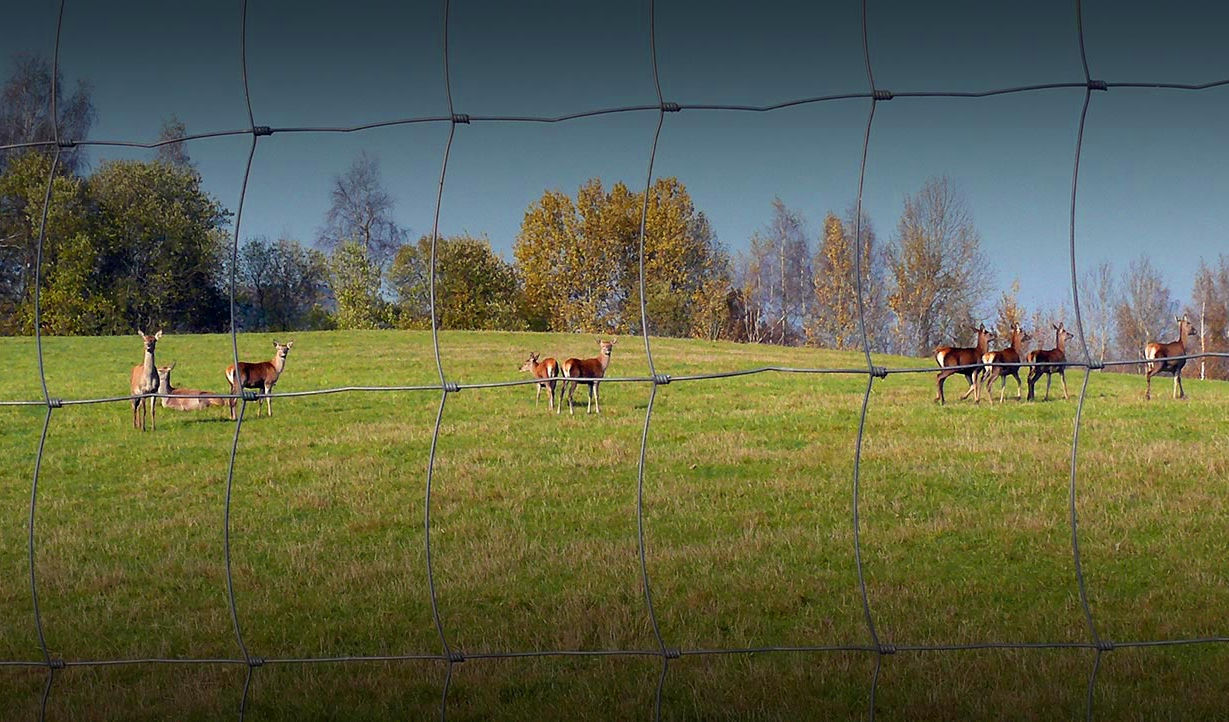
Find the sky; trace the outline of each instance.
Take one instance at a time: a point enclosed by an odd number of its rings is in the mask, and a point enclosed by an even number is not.
[[[947,175],[965,196],[1000,289],[1017,279],[1026,306],[1070,304],[1069,199],[1082,89],[1060,89],[982,99],[897,98],[877,105],[867,160],[864,206],[881,241],[891,239],[905,198],[934,176]],[[1200,93],[1123,88],[1093,94],[1084,138],[1077,211],[1077,260],[1080,274],[1108,259],[1119,269],[1144,253],[1160,268],[1176,298],[1187,299],[1198,262],[1228,251],[1229,87]],[[274,127],[345,126],[390,119],[448,115],[443,46],[443,2],[382,3],[252,2],[247,10],[247,65],[254,122]],[[458,114],[550,116],[599,108],[657,103],[649,41],[650,0],[614,3],[453,1],[449,16],[448,51],[453,106]],[[192,133],[248,127],[240,52],[241,2],[84,2],[67,0],[60,44],[64,78],[90,82],[98,116],[91,139],[155,141],[163,119],[175,114]],[[762,113],[687,110],[665,116],[653,175],[680,177],[726,247],[735,252],[768,223],[775,196],[804,215],[815,240],[827,211],[844,212],[854,203],[869,100],[851,98]],[[859,3],[657,1],[654,27],[662,93],[668,103],[766,104],[820,95],[867,92]],[[868,42],[877,87],[890,90],[972,90],[1083,79],[1073,3],[891,2],[867,2]],[[526,208],[548,188],[572,193],[591,176],[644,188],[657,112],[644,111],[551,124],[474,123],[458,126],[449,161],[439,231],[483,235],[508,259]],[[416,237],[430,232],[448,123],[425,123],[344,134],[280,133],[259,140],[244,207],[241,235],[313,241],[322,225],[332,182],[364,150],[378,158],[399,221]],[[1222,36],[1229,10],[1219,3],[1086,2],[1082,19],[1090,72],[1105,81],[1201,83],[1229,78]],[[209,191],[235,211],[251,137],[198,140],[187,147]],[[58,2],[29,0],[7,11],[0,49],[0,73],[7,77],[14,52],[53,53]],[[152,158],[153,152],[92,148],[87,157],[94,166],[110,158]]]

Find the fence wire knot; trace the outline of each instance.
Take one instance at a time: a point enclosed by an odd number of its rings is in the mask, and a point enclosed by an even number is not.
[[[468,114],[454,113],[451,117],[451,121],[455,124],[470,124],[470,117]]]
[[[669,660],[678,659],[682,657],[680,649],[676,648],[664,648],[662,651],[662,655]]]
[[[250,656],[247,661],[248,666],[254,668],[262,667],[266,661],[263,657],[255,656]]]
[[[270,126],[253,126],[253,134],[256,136],[270,136],[274,133]]]
[[[59,398],[48,398],[47,401],[47,405],[51,408],[61,408],[65,405],[63,399]]]
[[[451,664],[457,664],[465,662],[465,658],[462,652],[454,650],[449,650],[446,655],[446,660]]]
[[[261,392],[255,390],[242,390],[241,395],[244,401],[258,401]]]
[[[886,379],[889,373],[887,368],[882,366],[875,366],[871,368],[871,375],[876,378],[882,379]]]
[[[877,101],[886,101],[894,99],[894,95],[890,90],[882,89],[875,89],[872,94],[873,99]]]
[[[654,374],[652,378],[655,385],[666,385],[670,384],[672,379],[670,375],[666,374]]]
[[[1106,81],[1102,80],[1088,80],[1087,86],[1090,90],[1107,91],[1108,89],[1108,85]]]
[[[1095,643],[1095,648],[1100,652],[1107,652],[1112,651],[1117,647],[1111,640],[1098,639]]]
[[[457,382],[447,381],[443,385],[443,390],[447,393],[456,393],[461,390],[459,385]]]
[[[66,668],[66,662],[62,659],[57,658],[48,660],[48,668],[55,670],[61,670]]]
[[[67,139],[63,139],[58,141],[57,142],[57,147],[64,149],[68,149],[75,148],[77,144],[75,140]]]
[[[879,655],[894,655],[898,651],[896,646],[892,644],[888,644],[880,643],[877,649]]]
[[[681,106],[677,103],[671,102],[661,102],[661,112],[678,112],[681,110]]]
[[[1100,361],[1094,361],[1089,363],[1087,367],[1089,371],[1096,370],[1102,370],[1105,368],[1105,364]]]

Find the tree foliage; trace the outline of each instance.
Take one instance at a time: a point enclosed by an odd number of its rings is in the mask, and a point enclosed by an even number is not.
[[[519,312],[519,284],[516,269],[493,252],[488,239],[464,235],[438,238],[436,277],[437,322],[439,328],[518,330],[524,325]],[[396,254],[389,273],[389,280],[397,296],[402,325],[429,329],[431,320],[430,287],[431,236],[423,236],[417,243],[404,245]]]
[[[236,294],[242,329],[254,331],[283,331],[314,328],[324,325],[324,310],[328,297],[329,272],[327,258],[318,250],[304,247],[296,240],[282,239],[275,242],[261,237],[249,239],[240,249],[236,277]]]
[[[862,339],[858,316],[857,276],[855,268],[854,220],[856,209],[851,209],[844,221],[829,211],[825,218],[823,235],[814,259],[813,308],[806,330],[808,343],[831,348],[861,348]],[[861,224],[861,241],[857,245],[860,258],[863,306],[865,311],[867,337],[873,350],[886,350],[886,329],[888,318],[883,281],[883,255],[877,245],[874,231],[869,218],[864,215]]]
[[[1145,255],[1130,262],[1122,278],[1120,286],[1121,292],[1115,308],[1115,325],[1119,352],[1123,358],[1143,358],[1145,344],[1151,341],[1169,341],[1176,338],[1175,319],[1177,305],[1159,272]]]
[[[532,328],[601,333],[640,333],[640,219],[645,196],[632,192],[620,182],[607,191],[596,177],[580,187],[574,200],[560,191],[548,191],[527,210],[513,251],[524,281],[524,310]],[[685,187],[675,178],[659,178],[650,189],[645,217],[644,262],[646,285],[645,305],[651,334],[685,336],[708,326],[696,318],[695,296],[710,288],[726,267],[706,216],[696,209]]]
[[[376,262],[372,259],[364,245],[356,241],[346,241],[336,248],[329,259],[329,278],[336,306],[335,323],[340,329],[367,329],[386,328],[392,325],[391,308],[381,294],[381,271]]]

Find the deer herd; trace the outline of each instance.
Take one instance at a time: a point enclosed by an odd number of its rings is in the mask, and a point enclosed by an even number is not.
[[[158,400],[163,408],[181,411],[193,411],[225,406],[229,408],[230,418],[235,419],[236,398],[226,398],[210,391],[173,387],[170,376],[178,362],[174,362],[169,366],[157,366],[155,360],[156,345],[163,335],[162,330],[151,336],[138,329],[144,348],[144,362],[133,367],[131,374],[131,400],[134,428],[145,431],[147,412],[151,430],[156,430],[156,415]],[[270,394],[285,366],[287,356],[294,341],[283,344],[274,341],[274,358],[270,361],[254,363],[239,362],[237,373],[235,364],[228,365],[224,373],[230,394],[237,396],[243,388],[259,388],[265,395],[268,416],[272,415]]]
[[[997,338],[997,332],[982,325],[972,329],[976,334],[975,346],[969,347],[942,346],[935,349],[934,356],[940,368],[936,381],[937,390],[936,403],[945,404],[944,381],[956,373],[964,375],[970,386],[961,399],[973,394],[975,402],[980,402],[981,388],[984,383],[989,403],[993,404],[993,382],[1001,379],[999,403],[1004,402],[1008,375],[1016,379],[1017,399],[1022,397],[1019,371],[1022,366],[1029,366],[1027,399],[1033,402],[1035,385],[1042,375],[1046,376],[1045,400],[1049,399],[1051,375],[1057,373],[1062,383],[1064,399],[1069,399],[1065,378],[1067,363],[1065,344],[1075,336],[1060,323],[1054,325],[1054,347],[1046,349],[1036,349],[1023,354],[1024,343],[1032,339],[1018,323],[1012,323],[1006,347],[995,351],[988,350],[989,343]],[[1184,316],[1176,319],[1179,331],[1177,340],[1169,342],[1148,342],[1144,349],[1146,385],[1145,400],[1151,399],[1151,377],[1159,373],[1170,373],[1174,378],[1173,398],[1186,398],[1181,382],[1181,374],[1188,352],[1187,340],[1198,336],[1190,320]]]
[[[980,402],[983,385],[989,402],[993,405],[993,383],[1000,381],[999,403],[1004,403],[1008,376],[1016,380],[1016,399],[1022,399],[1021,367],[1029,367],[1027,400],[1034,401],[1036,384],[1043,374],[1046,378],[1045,397],[1048,401],[1052,374],[1059,374],[1065,399],[1069,398],[1064,374],[1067,366],[1065,343],[1075,337],[1061,323],[1053,325],[1054,347],[1025,351],[1025,344],[1033,339],[1017,322],[1010,329],[1003,349],[991,350],[988,345],[999,337],[995,330],[980,325],[974,329],[976,343],[970,347],[940,346],[933,353],[938,366],[936,403],[945,404],[944,381],[955,373],[964,376],[970,386],[961,399],[974,395],[974,402]],[[293,341],[283,344],[273,340],[274,354],[270,361],[230,364],[224,372],[230,399],[208,391],[173,387],[170,375],[177,365],[158,367],[155,361],[156,346],[163,334],[161,330],[150,336],[139,330],[144,350],[143,362],[131,368],[130,383],[133,427],[145,431],[147,415],[151,430],[156,428],[157,397],[162,407],[183,412],[226,406],[233,421],[237,398],[243,389],[259,389],[264,397],[267,416],[272,416],[271,393],[285,367]],[[535,405],[540,404],[541,390],[548,390],[548,410],[561,414],[565,392],[570,414],[574,414],[574,395],[577,384],[587,386],[587,413],[601,413],[599,388],[608,368],[617,339],[597,340],[599,354],[590,358],[567,358],[563,362],[531,352],[520,368],[537,379]],[[1180,379],[1188,351],[1188,340],[1198,336],[1188,317],[1176,318],[1179,334],[1175,342],[1149,342],[1144,349],[1146,385],[1144,399],[1151,399],[1151,378],[1158,373],[1173,375],[1173,398],[1186,398]]]

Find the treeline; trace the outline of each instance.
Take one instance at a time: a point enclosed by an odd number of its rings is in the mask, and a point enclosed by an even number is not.
[[[526,209],[510,262],[494,252],[486,237],[440,237],[436,256],[436,321],[441,328],[640,334],[643,303],[651,334],[846,349],[862,348],[857,271],[860,267],[865,330],[873,351],[927,356],[936,345],[965,342],[968,328],[985,319],[1004,330],[1016,321],[1035,332],[1035,346],[1048,346],[1050,323],[1076,324],[1069,307],[1027,309],[1018,301],[1019,283],[998,289],[966,201],[952,180],[937,176],[906,197],[891,238],[881,241],[869,217],[829,210],[814,230],[803,213],[775,200],[763,225],[736,254],[725,248],[678,178],[660,178],[645,193],[592,178],[572,194],[549,189]],[[428,328],[431,322],[431,238],[412,238],[399,223],[376,159],[364,153],[332,181],[330,205],[314,240],[244,238],[232,265],[229,210],[202,189],[201,179],[184,145],[171,142],[151,162],[109,161],[89,170],[77,149],[62,149],[54,168],[40,278],[43,331],[55,334],[110,334],[155,327],[178,332],[214,332],[229,329],[231,275],[235,280],[236,323],[246,331],[342,328]],[[1205,351],[1224,351],[1229,323],[1229,257],[1200,265],[1188,303],[1178,300],[1145,256],[1118,270],[1106,262],[1079,280],[1088,349],[1095,360],[1140,357],[1145,342],[1174,336],[1174,316],[1185,311],[1196,322]],[[0,154],[0,333],[32,333],[38,235],[53,155],[28,149]],[[38,59],[22,57],[3,94],[0,143],[21,143],[50,137],[50,68]],[[60,126],[76,138],[87,133],[95,117],[86,85],[58,102]],[[164,122],[163,140],[182,138],[187,129],[173,117]],[[1210,361],[1201,368],[1212,377],[1226,377],[1226,364]],[[640,253],[642,211],[644,215],[644,254]]]

